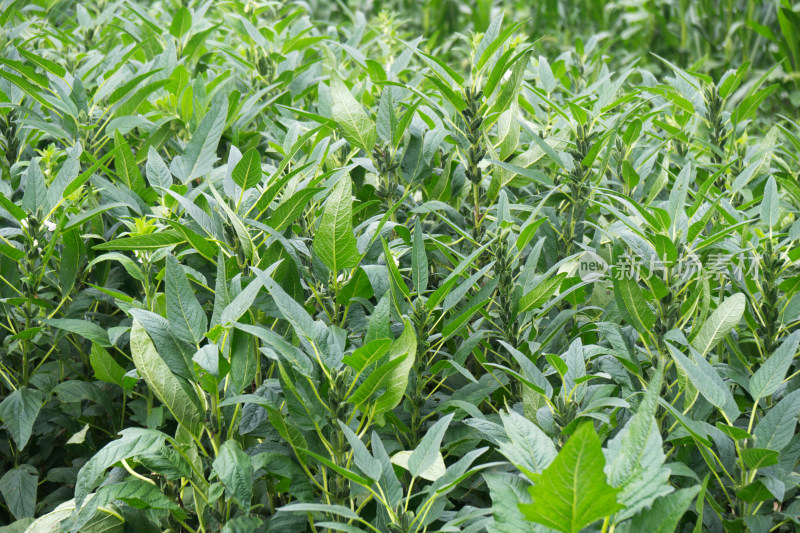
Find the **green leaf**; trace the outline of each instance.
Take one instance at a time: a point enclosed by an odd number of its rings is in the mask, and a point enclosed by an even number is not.
[[[704,356],[739,323],[743,315],[746,305],[746,301],[745,296],[741,293],[737,293],[725,299],[703,324],[696,336],[691,341],[692,346],[699,352],[701,356]]]
[[[783,342],[765,362],[753,375],[750,379],[749,385],[751,396],[756,399],[769,397],[780,387],[798,351],[798,344],[800,344],[800,331],[795,331],[783,341]]]
[[[377,135],[375,126],[360,104],[352,95],[338,74],[333,72],[330,83],[331,111],[332,116],[341,130],[344,137],[350,142],[368,152],[374,147]]]
[[[386,84],[383,88],[377,113],[377,124],[376,129],[381,139],[392,145],[398,126],[398,121],[394,107],[394,87]]]
[[[30,161],[26,176],[26,184],[22,201],[22,209],[30,213],[36,213],[37,208],[44,207],[47,197],[47,188],[44,176],[39,165],[39,158],[34,158]]]
[[[170,27],[170,34],[177,38],[181,38],[192,26],[192,14],[190,10],[185,7],[180,7],[173,17]]]
[[[268,225],[277,231],[282,232],[302,214],[309,202],[322,188],[310,187],[297,192],[290,197],[285,199],[282,203],[275,208],[268,221]]]
[[[753,432],[756,446],[773,450],[781,451],[789,445],[794,436],[797,423],[798,412],[800,412],[800,388],[788,394],[781,400],[770,408],[758,424]]]
[[[24,448],[30,438],[34,423],[44,402],[44,393],[23,386],[10,394],[0,403],[0,418],[6,426],[12,438],[20,450]]]
[[[147,178],[151,186],[166,189],[173,185],[173,178],[168,168],[159,154],[151,145],[148,150],[148,156],[145,168]]]
[[[220,324],[224,326],[237,321],[252,305],[258,293],[263,286],[260,278],[255,278],[249,283],[245,289],[240,292],[222,312],[220,316]]]
[[[771,175],[767,181],[760,207],[761,220],[766,223],[769,228],[776,226],[780,218],[780,208],[779,201],[780,199],[775,178]]]
[[[622,533],[636,533],[640,532],[657,533],[672,533],[676,531],[680,520],[699,491],[700,485],[678,490],[655,501],[651,508],[642,510],[628,522],[624,523],[618,530]]]
[[[343,269],[357,266],[359,259],[356,239],[353,233],[352,220],[352,185],[349,175],[344,175],[333,188],[326,202],[319,227],[314,236],[313,245],[315,252],[327,267],[335,274]]]
[[[223,443],[216,458],[213,463],[213,470],[225,486],[227,496],[235,501],[244,512],[248,513],[253,493],[253,466],[250,457],[241,448],[238,442],[231,439]]]
[[[193,134],[182,155],[174,159],[173,163],[180,181],[185,184],[194,179],[208,174],[212,169],[217,159],[217,146],[225,128],[228,105],[228,100],[224,98],[216,98],[210,110],[204,117]]]
[[[492,503],[493,524],[486,530],[491,533],[534,533],[540,529],[526,519],[520,509],[520,504],[529,504],[531,500],[527,488],[527,483],[518,475],[509,473],[491,472],[483,475],[489,489]]]
[[[185,238],[172,231],[162,231],[162,232],[121,238],[96,245],[92,249],[99,250],[132,251],[136,250],[140,251],[155,250],[166,247],[185,242]]]
[[[134,319],[130,338],[131,350],[133,361],[139,373],[148,385],[150,389],[167,408],[172,413],[173,417],[193,435],[198,436],[202,427],[205,412],[195,392],[190,389],[182,387],[179,378],[175,376],[157,352],[147,332],[138,320]]]
[[[440,453],[441,442],[448,427],[455,413],[451,413],[437,421],[426,433],[418,445],[413,451],[408,459],[408,469],[412,476],[417,477],[434,465]]]
[[[16,519],[20,519],[34,516],[34,512],[36,501],[36,496],[38,485],[38,474],[35,468],[30,465],[24,464],[9,470],[0,479],[0,494],[2,494],[8,508]]]
[[[245,190],[253,187],[259,184],[262,178],[261,159],[259,152],[254,148],[250,148],[241,158],[234,168],[231,176],[234,182],[240,187]]]
[[[93,342],[103,347],[111,347],[107,331],[100,326],[89,321],[77,319],[48,319],[42,321],[45,323],[56,328],[71,332],[80,335]]]
[[[533,485],[529,490],[532,497],[532,503],[518,505],[527,519],[563,532],[576,533],[587,526],[622,509],[622,505],[616,501],[620,490],[612,487],[607,483],[604,471],[605,463],[600,440],[591,423],[584,423],[573,434],[550,466],[541,473],[532,477]]]
[[[75,488],[75,502],[79,507],[91,491],[101,479],[107,469],[121,461],[142,454],[150,454],[155,453],[163,446],[167,436],[161,432],[148,429],[136,428],[127,428],[120,432],[121,437],[106,445],[86,462],[79,471]]]
[[[500,416],[509,441],[498,443],[498,451],[519,469],[527,475],[538,474],[551,465],[557,456],[556,446],[541,428],[514,410],[506,412],[501,412]]]
[[[777,464],[779,456],[779,451],[763,448],[741,448],[740,453],[741,457],[747,467],[754,470]]]
[[[173,331],[178,338],[187,342],[198,345],[202,340],[207,330],[207,318],[205,312],[194,295],[184,270],[173,255],[169,254],[166,258],[166,273],[165,277],[166,283],[167,316]]]
[[[614,294],[618,308],[624,319],[632,325],[640,334],[645,335],[652,331],[655,321],[655,315],[645,300],[642,290],[639,285],[635,280],[621,276],[614,276],[613,284],[614,286]]]
[[[428,264],[424,241],[424,237],[419,219],[418,217],[415,222],[412,247],[412,279],[415,290],[418,296],[423,294],[427,288],[428,282]]]
[[[669,483],[670,471],[664,464],[666,457],[663,451],[663,442],[655,416],[663,378],[663,365],[659,365],[651,380],[636,412],[617,435],[608,442],[605,452],[608,464],[605,470],[610,484],[622,490],[617,500],[626,507],[614,518],[619,521],[632,516],[640,510],[649,507],[656,501],[673,491]]]
[[[146,201],[151,201],[156,197],[156,193],[152,189],[148,189],[139,169],[134,156],[129,146],[120,133],[116,130],[115,135],[115,140],[116,146],[120,148],[114,160],[117,177],[124,185]]]
[[[357,467],[368,477],[374,481],[379,481],[382,473],[382,466],[379,460],[373,457],[368,451],[366,447],[358,436],[348,427],[342,421],[338,420],[338,424],[345,436],[353,452],[354,461]]]
[[[124,386],[125,372],[124,368],[118,364],[110,354],[102,347],[99,344],[93,343],[90,355],[90,363],[97,379],[109,383],[116,384],[120,386]]]
[[[519,303],[519,314],[524,313],[530,310],[536,309],[549,300],[558,289],[567,275],[566,273],[560,273],[553,277],[544,279],[529,292],[522,296]]]
[[[402,334],[391,346],[388,355],[390,362],[399,361],[397,365],[393,367],[386,377],[386,390],[375,401],[374,413],[378,415],[390,411],[399,405],[408,386],[409,374],[414,363],[417,349],[417,340],[414,328],[409,320],[404,318],[404,328]]]
[[[303,503],[298,502],[286,505],[277,510],[280,512],[295,512],[318,513],[331,514],[353,520],[358,520],[359,516],[352,510],[350,508],[338,505],[329,504]]]
[[[736,410],[736,404],[727,386],[713,367],[702,357],[695,357],[693,363],[676,348],[670,344],[666,343],[673,360],[685,373],[692,385],[713,405],[727,412]],[[728,416],[732,419],[736,417]]]

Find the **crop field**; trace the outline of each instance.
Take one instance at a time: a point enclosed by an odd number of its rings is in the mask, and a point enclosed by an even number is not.
[[[800,530],[800,5],[792,0],[429,0],[0,0],[0,533],[506,533],[795,532]]]

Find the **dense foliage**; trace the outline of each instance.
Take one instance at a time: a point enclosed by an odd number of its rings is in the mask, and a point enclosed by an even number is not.
[[[800,182],[800,10],[789,2],[591,0],[526,2],[376,1],[359,6],[338,2],[106,2],[0,0],[0,526],[0,532],[409,532],[793,531],[800,526],[800,362]]]

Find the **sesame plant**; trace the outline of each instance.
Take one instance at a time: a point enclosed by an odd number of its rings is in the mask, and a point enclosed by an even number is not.
[[[369,532],[382,533],[485,532],[794,531],[800,529],[800,222],[799,7],[789,2],[539,2],[270,2],[0,0],[0,532]]]

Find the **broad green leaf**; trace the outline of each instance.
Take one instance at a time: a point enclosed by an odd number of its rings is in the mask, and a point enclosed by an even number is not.
[[[39,165],[39,158],[34,158],[30,161],[26,175],[26,184],[22,201],[22,209],[30,213],[35,213],[38,207],[44,207],[47,197],[47,188],[44,176]]]
[[[795,430],[797,423],[798,412],[800,412],[800,390],[794,390],[770,408],[758,424],[753,433],[755,437],[755,443],[757,447],[780,451],[787,447],[795,435]]]
[[[116,508],[111,505],[100,509],[84,523],[80,527],[80,533],[121,533],[125,532],[124,521]],[[64,531],[61,526],[64,521],[73,517],[76,511],[76,505],[74,499],[61,504],[51,511],[32,522],[24,533],[56,532]]]
[[[281,232],[291,225],[303,212],[306,208],[309,202],[321,189],[314,187],[303,189],[297,192],[290,197],[283,200],[274,210],[268,221],[268,225],[277,231]]]
[[[623,533],[636,533],[640,532],[657,533],[674,533],[680,520],[698,493],[700,485],[689,488],[681,489],[656,500],[651,508],[642,510],[628,522],[622,524],[617,530]]]
[[[6,426],[18,449],[24,449],[30,438],[34,423],[45,400],[43,392],[25,387],[21,387],[8,395],[0,404],[0,418]]]
[[[38,474],[36,469],[32,466],[27,464],[23,464],[7,471],[0,479],[0,491],[10,511],[16,519],[20,519],[34,516],[34,512],[38,485]]]
[[[492,505],[493,522],[487,528],[488,533],[533,533],[540,530],[536,525],[526,520],[519,506],[521,504],[529,504],[531,500],[525,481],[518,475],[509,473],[491,472],[483,475],[490,492]]]
[[[779,456],[779,451],[763,448],[742,448],[740,451],[740,455],[746,466],[751,469],[758,469],[777,464]]]
[[[704,356],[739,323],[743,315],[746,305],[746,300],[744,294],[738,293],[725,299],[719,306],[703,324],[695,337],[691,341],[693,347],[699,352],[701,356]]]
[[[587,526],[624,508],[617,500],[620,489],[613,488],[607,483],[604,471],[605,462],[599,437],[591,423],[584,423],[572,435],[550,466],[541,473],[532,476],[533,485],[529,490],[532,497],[532,503],[518,505],[527,519],[564,532],[577,533]]]
[[[352,95],[338,74],[334,73],[331,78],[330,85],[331,109],[332,117],[340,128],[344,137],[353,144],[369,152],[374,148],[377,135],[375,126],[360,104]]]
[[[325,204],[319,227],[314,236],[313,245],[315,252],[335,276],[340,270],[357,266],[359,258],[356,239],[353,233],[352,220],[352,184],[349,176],[345,174],[333,188]]]
[[[558,452],[554,443],[544,432],[540,427],[513,410],[506,412],[501,412],[500,416],[509,442],[499,442],[498,451],[506,457],[510,462],[527,475],[539,474],[550,465],[556,457]]]
[[[213,463],[213,470],[225,486],[227,496],[235,501],[244,512],[249,511],[253,490],[253,468],[250,456],[243,452],[238,442],[231,439],[223,443],[216,458]]]
[[[749,383],[751,396],[756,399],[768,397],[778,390],[784,379],[798,351],[798,346],[800,343],[800,331],[795,331],[783,341],[783,342],[756,372],[752,376]]]
[[[178,338],[192,344],[200,344],[207,330],[207,318],[204,310],[197,300],[188,281],[186,274],[176,258],[170,253],[166,258],[166,273],[165,277],[167,306],[167,316],[173,331]]]
[[[673,488],[669,484],[670,471],[664,464],[666,457],[663,451],[663,443],[656,417],[656,412],[663,376],[663,365],[659,365],[650,382],[638,409],[622,430],[613,439],[609,440],[604,453],[608,463],[605,470],[610,484],[623,490],[618,496],[618,501],[624,505],[625,509],[617,514],[615,519],[619,521],[631,517],[640,510],[650,507],[657,500],[672,492]]]
[[[91,491],[101,479],[107,469],[121,461],[142,454],[148,454],[153,453],[163,446],[167,436],[160,432],[148,429],[136,428],[127,428],[120,432],[120,438],[112,441],[90,458],[80,469],[75,486],[75,502],[80,506]]]
[[[109,383],[115,384],[120,386],[124,386],[125,372],[124,368],[118,364],[110,354],[99,344],[93,343],[90,355],[90,363],[97,379]]]
[[[374,413],[378,415],[390,411],[399,405],[408,386],[409,374],[414,363],[417,349],[417,340],[414,328],[409,320],[404,319],[404,328],[402,334],[392,345],[389,351],[388,356],[390,362],[399,361],[397,365],[393,367],[386,377],[386,390],[375,400]]]
[[[387,143],[392,144],[398,127],[398,122],[394,107],[394,87],[386,84],[383,88],[377,113],[377,122],[376,126],[377,134]]]
[[[151,390],[173,415],[175,419],[193,435],[198,436],[204,420],[204,410],[195,392],[191,389],[182,387],[179,378],[175,376],[157,352],[147,332],[138,320],[134,319],[130,339],[132,358],[137,369]]]

